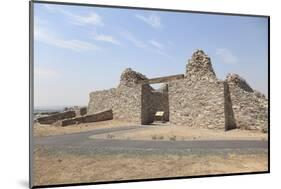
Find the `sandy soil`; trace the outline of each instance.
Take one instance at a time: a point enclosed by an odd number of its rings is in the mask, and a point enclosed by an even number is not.
[[[168,155],[164,156],[156,155],[134,155],[130,154],[83,156],[66,154],[61,153],[57,154],[48,153],[47,151],[37,149],[34,154],[34,177],[35,185],[61,184],[68,183],[76,183],[87,182],[120,180],[153,178],[181,176],[207,175],[210,174],[234,173],[243,172],[267,171],[267,154],[263,153],[259,154],[241,154],[211,155],[189,154],[191,155]]]
[[[237,129],[228,131],[220,130],[209,129],[199,128],[193,128],[181,126],[153,126],[147,127],[141,129],[126,131],[121,131],[103,134],[91,136],[93,138],[108,139],[109,134],[111,139],[130,140],[172,140],[170,141],[177,140],[267,140],[267,133],[262,133],[259,131],[255,131],[243,130]]]
[[[36,136],[42,136],[61,135],[66,134],[77,133],[87,131],[96,130],[94,129],[109,128],[125,126],[131,126],[136,125],[135,123],[131,123],[126,121],[118,120],[107,120],[109,121],[92,122],[92,123],[73,125],[65,127],[58,127],[56,126],[43,124],[35,123],[33,129],[33,135]]]

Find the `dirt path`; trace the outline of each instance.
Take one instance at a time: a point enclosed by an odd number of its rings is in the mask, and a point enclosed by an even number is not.
[[[58,151],[62,151],[76,154],[111,153],[127,153],[134,152],[149,153],[190,153],[191,149],[193,151],[212,152],[210,151],[221,152],[224,150],[229,152],[231,150],[238,152],[246,152],[260,150],[267,150],[268,145],[268,141],[256,140],[205,140],[183,141],[165,141],[131,140],[100,139],[91,139],[90,136],[97,135],[104,133],[109,133],[123,131],[143,129],[143,127],[129,126],[125,127],[115,128],[102,129],[80,133],[61,135],[42,137],[34,137],[34,146],[42,146],[51,150]]]

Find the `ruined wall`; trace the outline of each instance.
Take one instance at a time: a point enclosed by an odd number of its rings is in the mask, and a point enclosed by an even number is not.
[[[113,118],[116,119],[122,119],[130,121],[140,122],[141,112],[141,86],[137,85],[133,87],[121,86],[117,88],[108,90],[98,91],[90,93],[90,98],[88,106],[88,114],[92,114],[103,111],[107,110],[112,109],[113,113]]]
[[[66,111],[62,112],[47,116],[38,118],[37,121],[41,124],[52,124],[60,120],[66,119],[68,118],[72,118],[76,116],[76,115],[75,111],[71,110],[70,111]]]
[[[224,86],[222,81],[214,81],[210,82],[205,80],[194,82],[189,78],[181,80],[172,82],[169,83],[169,91],[170,113],[170,121],[172,124],[181,125],[192,127],[215,128],[225,128],[224,105]]]
[[[193,127],[216,128],[225,128],[224,105],[224,88],[223,81],[219,81],[216,77],[212,67],[211,61],[209,57],[201,50],[197,50],[188,61],[186,73],[185,78],[180,80],[169,82],[169,93],[170,115],[170,123],[175,124]]]
[[[268,101],[265,96],[260,94],[259,92],[255,92],[246,82],[245,80],[236,74],[229,74],[226,79],[229,86],[230,94],[235,118],[237,127],[240,128],[258,130],[267,130],[268,124]]]
[[[130,69],[127,69],[122,73],[119,86],[116,88],[110,89],[108,90],[98,91],[90,93],[90,98],[88,106],[88,114],[91,114],[107,110],[112,109],[113,113],[113,119],[123,119],[129,121],[140,123],[141,117],[141,85],[136,84],[140,80],[147,78],[141,74]]]
[[[88,113],[89,114],[95,114],[93,113],[104,111],[109,109],[113,109],[113,107],[114,101],[118,101],[114,98],[116,98],[115,92],[116,90],[117,89],[113,88],[108,90],[103,90],[99,91],[91,92],[89,96]]]
[[[158,111],[163,111],[165,112],[164,116],[164,120],[167,121],[169,120],[169,104],[168,93],[165,91],[161,91],[163,92],[152,90],[151,87],[148,85],[142,85],[142,96],[141,103],[142,101],[141,108],[141,123],[144,124],[149,124],[153,122],[154,121],[155,113]]]
[[[147,77],[129,68],[122,73],[118,87],[107,90],[91,92],[88,108],[88,115],[107,110],[113,110],[113,119],[122,119],[143,124],[148,124],[154,121],[155,111],[166,111],[165,119],[170,121],[173,124],[195,127],[228,129],[241,128],[267,130],[268,122],[268,102],[265,96],[251,88],[246,81],[236,74],[232,74],[228,75],[225,81],[218,80],[213,69],[210,57],[201,50],[197,50],[188,61],[184,78],[176,80],[170,81],[159,90],[154,90],[150,85],[146,84]]]
[[[57,123],[57,126],[66,126],[76,124],[84,123],[88,123],[102,121],[109,120],[113,119],[113,114],[112,110],[108,110],[106,111],[100,112],[93,114],[81,116],[69,119],[65,119]]]

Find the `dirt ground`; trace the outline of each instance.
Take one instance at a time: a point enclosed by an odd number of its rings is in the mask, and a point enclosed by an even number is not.
[[[34,155],[34,177],[35,185],[41,185],[88,182],[121,180],[155,178],[167,177],[186,176],[205,175],[212,174],[233,173],[263,171],[267,171],[267,153],[255,154],[237,154],[231,153],[224,155],[204,155],[200,154],[180,155],[140,155],[132,154],[100,155],[88,156],[68,154],[59,153],[57,154],[49,153],[42,149],[36,149]]]
[[[267,133],[263,133],[259,131],[253,131],[237,129],[231,130],[226,132],[223,130],[219,130],[199,128],[192,128],[184,126],[176,126],[167,124],[161,125],[157,125],[147,126],[143,128],[134,130],[126,131],[121,131],[104,134],[96,135],[90,138],[108,139],[109,134],[111,139],[130,140],[240,140],[267,140]],[[92,123],[73,125],[65,127],[60,127],[49,125],[42,125],[38,123],[34,124],[33,131],[34,136],[44,136],[59,135],[75,133],[89,131],[97,129],[108,128],[131,126],[138,125],[135,123],[119,120],[107,120],[109,121],[94,122]]]
[[[98,129],[105,128],[111,128],[115,127],[128,126],[136,125],[135,123],[131,123],[126,121],[118,120],[107,120],[109,121],[104,121],[88,123],[75,125],[71,125],[66,127],[61,127],[50,125],[35,123],[33,129],[33,135],[36,136],[45,136],[60,135],[67,134],[76,133]]]
[[[259,131],[253,131],[237,129],[232,130],[228,131],[220,130],[209,129],[199,128],[193,128],[182,126],[153,126],[147,127],[141,129],[126,131],[121,131],[103,134],[91,136],[94,140],[95,138],[100,139],[108,139],[109,135],[111,139],[130,140],[169,140],[173,141],[178,140],[267,140],[267,134]]]

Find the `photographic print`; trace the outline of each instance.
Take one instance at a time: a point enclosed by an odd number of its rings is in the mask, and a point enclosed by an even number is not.
[[[168,10],[90,5],[35,2],[31,2],[31,103],[31,178],[33,187],[122,182],[159,179],[184,178],[220,175],[263,173],[269,173],[269,91],[269,17],[263,16],[240,15]]]

